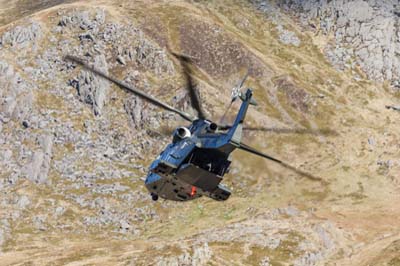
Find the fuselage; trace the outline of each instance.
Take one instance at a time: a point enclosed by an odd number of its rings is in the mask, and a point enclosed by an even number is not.
[[[242,134],[242,125],[249,105],[252,99],[252,92],[249,88],[243,98],[243,102],[232,126],[226,131],[219,132],[216,124],[204,119],[200,119],[194,120],[188,128],[181,127],[176,130],[174,134],[172,143],[168,145],[151,165],[145,183],[146,186],[152,196],[153,200],[157,200],[160,197],[171,200],[182,201],[191,200],[199,197],[205,195],[216,200],[227,200],[232,192],[221,184],[224,175],[229,171],[229,167],[231,163],[230,156],[231,152],[240,145]]]
[[[191,134],[181,138],[174,136],[174,141],[165,148],[155,161],[151,164],[147,178],[145,183],[147,188],[153,196],[153,200],[156,195],[166,199],[180,201],[191,200],[204,195],[208,196],[217,200],[225,200],[230,196],[230,191],[225,187],[220,184],[225,173],[229,172],[229,166],[231,162],[228,157],[235,147],[230,146],[226,133],[218,133],[211,129],[212,123],[206,120],[195,120],[188,130]]]

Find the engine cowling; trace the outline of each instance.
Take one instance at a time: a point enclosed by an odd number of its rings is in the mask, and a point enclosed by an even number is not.
[[[177,142],[178,141],[186,138],[190,138],[191,137],[191,133],[189,129],[185,127],[178,127],[175,131],[173,137],[173,142]]]
[[[218,125],[217,124],[212,122],[212,123],[209,124],[207,128],[207,131],[211,133],[215,133],[218,128]]]

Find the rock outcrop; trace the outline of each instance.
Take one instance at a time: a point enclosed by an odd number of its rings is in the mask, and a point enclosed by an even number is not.
[[[29,180],[39,184],[47,184],[51,182],[48,178],[48,174],[50,169],[50,164],[52,155],[53,137],[49,135],[40,137],[39,141],[41,148],[40,150],[34,152],[32,156],[31,161],[24,169],[24,172]]]
[[[39,40],[40,40],[43,34],[42,33],[41,25],[37,22],[32,22],[27,26],[18,26],[9,31],[5,32],[0,39],[0,46],[11,46],[17,49],[23,48],[31,44],[35,44]]]
[[[0,123],[6,123],[13,119],[22,123],[23,120],[29,118],[27,117],[31,115],[32,111],[33,93],[32,89],[35,87],[24,80],[19,73],[16,73],[13,66],[8,63],[4,61],[0,61]]]
[[[2,251],[2,246],[5,242],[10,236],[11,231],[10,226],[10,225],[7,219],[4,219],[0,220],[0,255]]]
[[[400,88],[400,18],[399,14],[400,8],[400,3],[396,0],[384,0],[380,1],[372,0],[365,1],[361,0],[307,1],[296,0],[292,1],[279,1],[280,5],[285,11],[289,11],[296,16],[298,16],[303,25],[316,32],[319,32],[333,37],[332,43],[327,46],[325,51],[327,58],[339,69],[352,68],[359,66],[367,75],[371,80],[382,81],[387,80],[391,81],[392,85]]]
[[[100,25],[104,24],[106,16],[105,15],[105,11],[102,9],[97,9],[97,10],[94,16],[91,15],[89,11],[81,11],[75,12],[68,14],[63,15],[59,21],[58,26],[63,27],[68,27],[72,28],[74,27],[78,27],[83,30],[97,30]],[[63,13],[58,13],[61,14]]]
[[[104,79],[88,71],[82,70],[79,77],[71,82],[71,83],[77,90],[82,101],[92,106],[95,115],[100,115],[104,106],[106,102],[109,83]],[[108,67],[106,59],[104,55],[97,55],[94,59],[94,67],[108,74]]]
[[[192,255],[187,252],[186,252],[181,255],[177,257],[164,257],[158,258],[157,266],[161,266],[184,265],[189,265],[198,266],[207,265],[207,264],[210,260],[213,254],[208,245],[208,243],[204,243],[203,245],[198,246],[194,246],[192,249]]]

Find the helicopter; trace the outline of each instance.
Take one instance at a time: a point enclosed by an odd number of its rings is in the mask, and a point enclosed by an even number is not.
[[[261,152],[242,142],[243,125],[249,106],[257,104],[253,97],[253,92],[251,88],[242,93],[242,88],[248,76],[249,71],[232,91],[231,104],[239,98],[242,102],[240,108],[232,125],[220,125],[206,118],[194,86],[190,65],[192,61],[191,57],[171,52],[181,64],[192,106],[197,112],[197,117],[175,108],[125,83],[86,63],[82,59],[69,55],[65,56],[65,60],[71,61],[128,91],[144,99],[157,106],[174,113],[191,123],[189,126],[180,126],[172,133],[172,141],[151,164],[145,181],[145,185],[151,196],[152,200],[157,201],[160,197],[167,200],[178,201],[187,201],[206,196],[217,201],[226,201],[232,193],[230,189],[221,183],[225,174],[229,172],[232,159],[231,153],[237,149],[265,158],[281,165],[299,174],[315,180],[321,180],[280,160]]]

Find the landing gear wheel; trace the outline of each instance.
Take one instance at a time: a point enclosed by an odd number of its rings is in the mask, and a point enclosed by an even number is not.
[[[157,194],[153,194],[152,192],[151,196],[153,201],[157,201],[158,199],[158,195]]]

